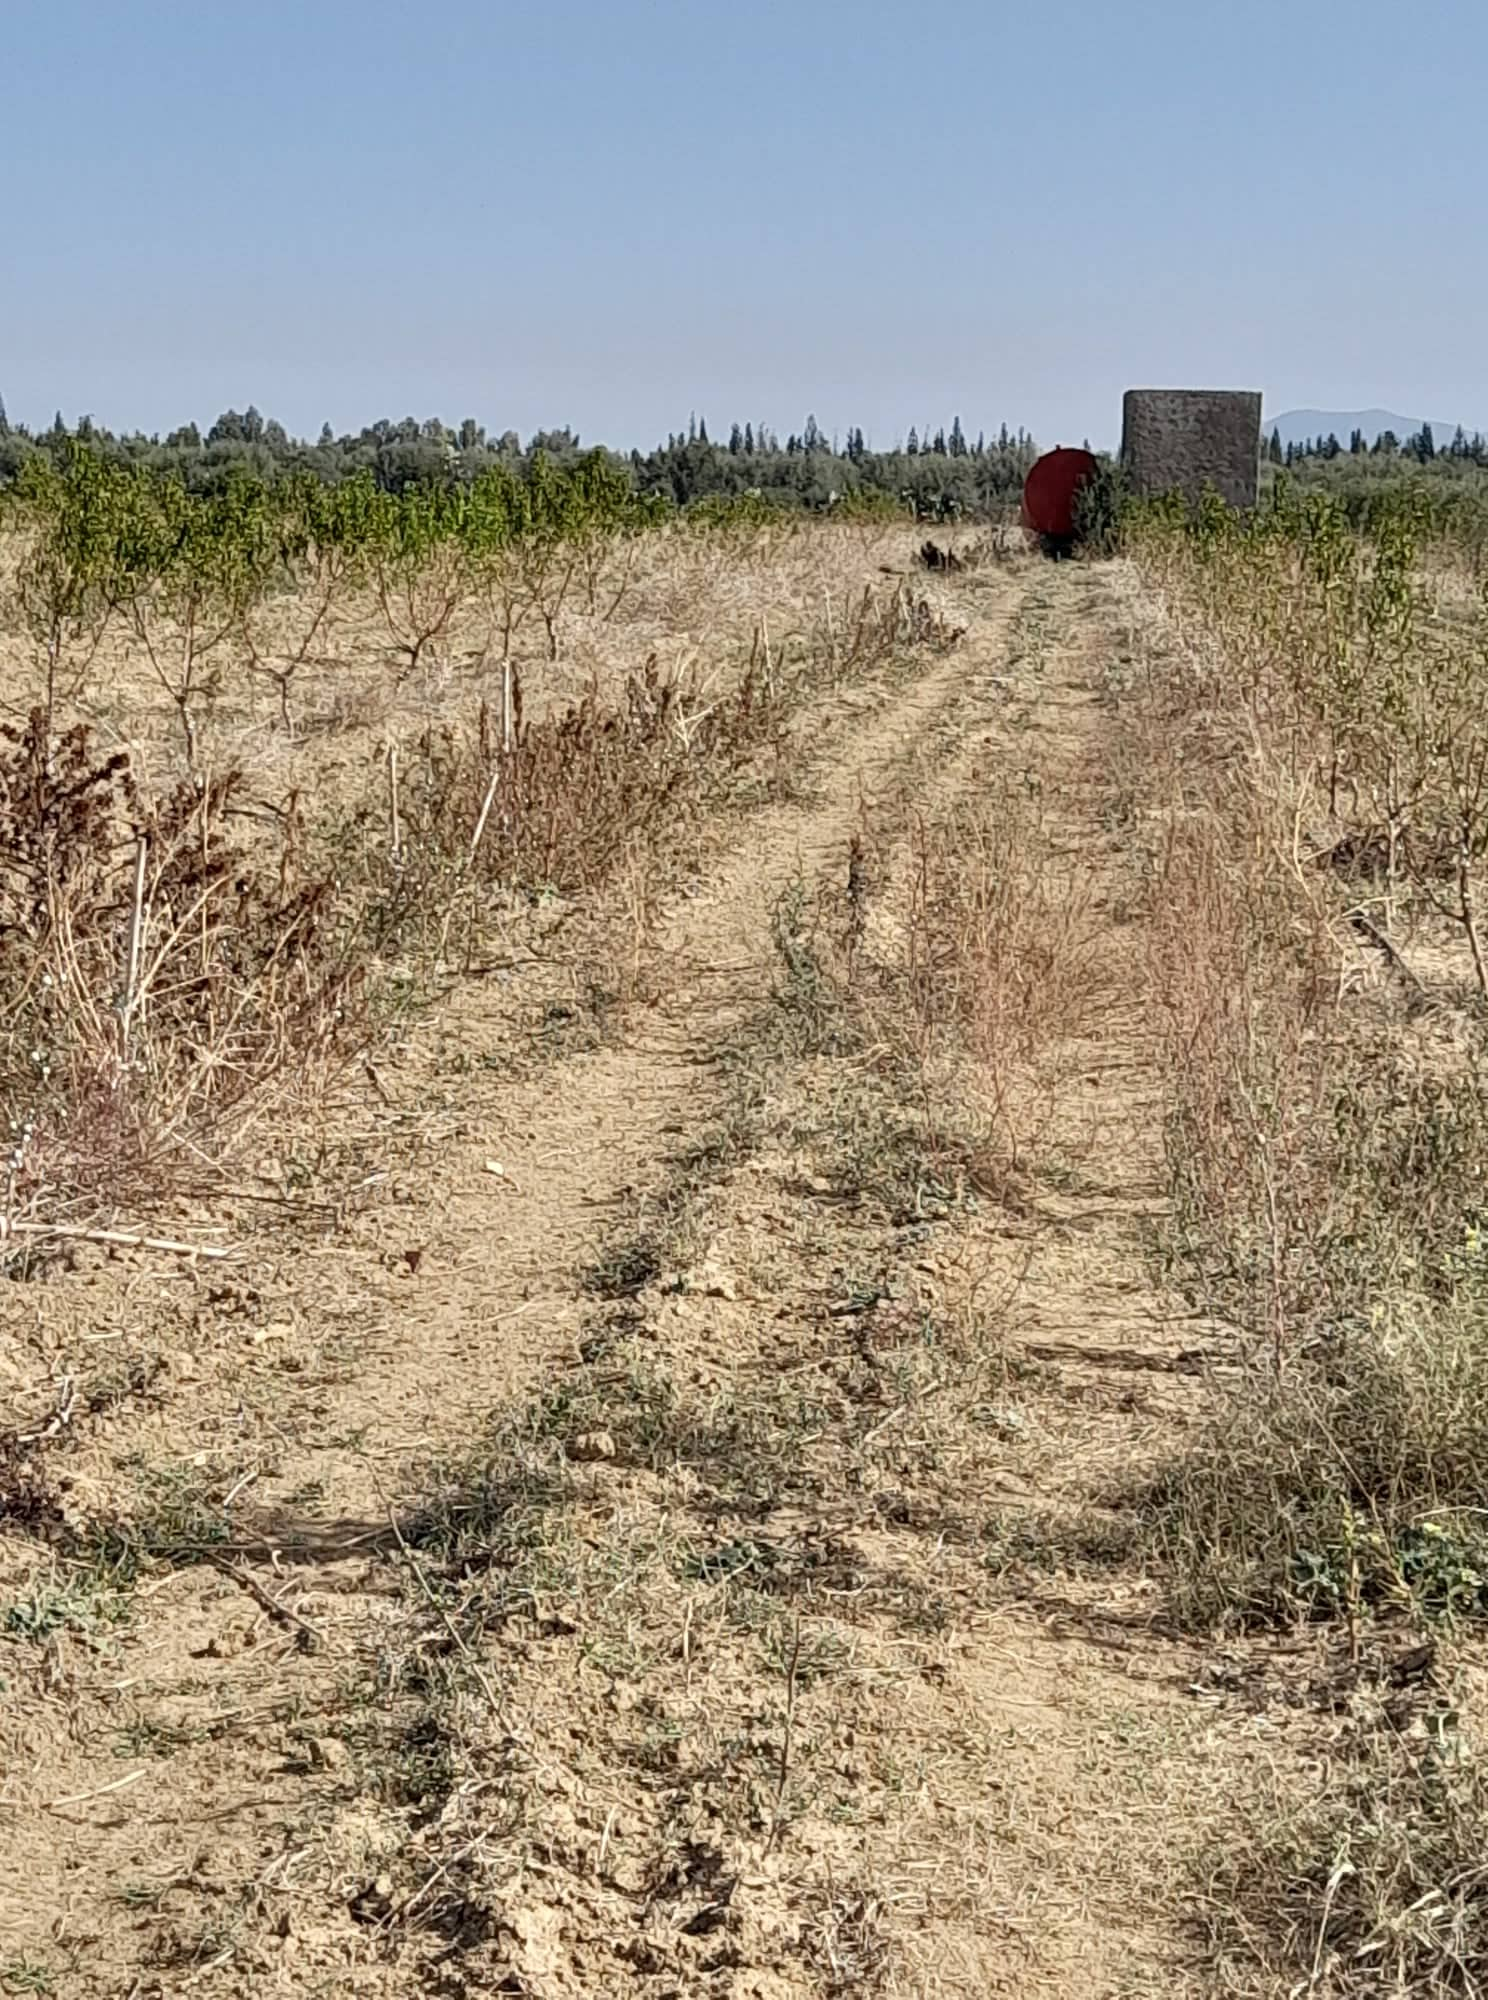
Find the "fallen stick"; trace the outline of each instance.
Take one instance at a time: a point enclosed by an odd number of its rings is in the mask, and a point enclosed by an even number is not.
[[[148,840],[141,835],[137,846],[131,923],[129,936],[125,994],[122,1018],[123,1047],[126,1063],[129,1055],[129,1042],[138,992],[144,930],[145,899]]]
[[[70,1423],[76,1409],[76,1380],[70,1376],[64,1376],[61,1381],[55,1406],[49,1417],[39,1425],[27,1430],[0,1434],[0,1443],[18,1446],[29,1446],[49,1441]]]
[[[480,809],[471,842],[467,865],[473,865],[478,852],[492,805],[494,801],[502,769],[499,764],[492,772]]]
[[[205,1554],[206,1561],[221,1573],[233,1580],[252,1597],[269,1616],[294,1631],[301,1650],[310,1654],[318,1653],[323,1643],[322,1636],[316,1628],[277,1599],[245,1569],[208,1549]]]
[[[165,1253],[220,1260],[229,1259],[239,1253],[232,1247],[200,1244],[150,1236],[128,1231],[107,1230],[83,1225],[37,1222],[15,1222],[0,1215],[0,1245],[12,1236],[25,1236],[37,1239],[65,1239],[121,1247],[153,1250]]]
[[[391,1910],[384,1924],[384,1930],[396,1922],[406,1921],[416,1908],[451,1870],[478,1850],[490,1835],[492,1828],[484,1828],[444,1862],[438,1865],[416,1890]]]
[[[521,1741],[521,1734],[511,1723],[488,1675],[429,1583],[416,1555],[404,1536],[394,1507],[385,1501],[390,1526],[400,1551],[410,1566],[424,1598],[441,1621],[454,1644],[467,1661],[488,1702],[493,1715],[513,1742]]]
[[[138,1781],[147,1774],[145,1766],[92,1790],[44,1802],[43,1809],[50,1811],[83,1803],[120,1790]]]
[[[1374,945],[1381,953],[1392,970],[1421,1002],[1428,1002],[1429,995],[1423,982],[1405,960],[1393,941],[1362,910],[1356,909],[1347,913],[1347,920],[1355,931]]]

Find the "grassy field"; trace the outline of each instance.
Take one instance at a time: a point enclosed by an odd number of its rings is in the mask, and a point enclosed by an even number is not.
[[[724,507],[663,519],[578,476],[460,506],[219,495],[182,518],[80,461],[16,499],[0,555],[6,609],[0,783],[0,1093],[10,1125],[0,1238],[0,1990],[106,2000],[161,1995],[919,1996],[1472,1995],[1488,1981],[1480,1731],[1488,1110],[1482,870],[1488,857],[1488,618],[1474,548],[1408,496],[1361,510],[1285,492],[1254,524],[1147,509],[1115,559],[1051,565],[1001,529],[956,528],[957,567],[926,570],[912,523]]]

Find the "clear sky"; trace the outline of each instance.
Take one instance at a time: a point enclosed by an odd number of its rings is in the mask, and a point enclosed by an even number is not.
[[[689,417],[863,429],[885,446],[914,424],[1027,425],[1043,441],[1114,442],[1126,385],[1258,387],[1268,408],[1371,406],[1488,427],[1488,270],[1481,217],[1488,184],[1488,0],[899,0],[4,0],[1,10],[0,388],[13,418],[47,423],[55,410],[149,431],[252,402],[296,431],[355,428],[377,416],[474,416],[493,430],[571,424],[590,440],[648,444]]]

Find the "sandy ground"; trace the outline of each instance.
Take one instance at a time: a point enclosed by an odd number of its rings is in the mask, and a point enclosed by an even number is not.
[[[374,1197],[327,1220],[264,1227],[221,1274],[101,1257],[6,1301],[17,1399],[45,1388],[26,1356],[100,1384],[66,1446],[70,1512],[97,1527],[126,1494],[168,1527],[172,1558],[130,1576],[19,1531],[1,1544],[0,1986],[98,2000],[181,1994],[905,1995],[1173,1996],[1194,1990],[1176,1870],[1187,1829],[1202,1818],[1216,1711],[1194,1696],[1203,1661],[1163,1629],[1156,1587],[1021,1525],[1086,1515],[1110,1476],[1176,1436],[1205,1334],[1154,1289],[1147,1238],[1162,1201],[1160,1100],[1133,972],[1133,885],[1103,766],[1102,661],[1123,630],[1111,571],[1000,564],[946,585],[967,639],[884,702],[830,697],[830,751],[808,797],[741,820],[703,879],[665,911],[647,990],[606,1045],[565,1055],[524,1081],[488,1065],[490,989],[468,985],[380,1079],[389,1100]],[[785,1034],[772,924],[783,897],[840,899],[863,828],[875,860],[863,952],[890,964],[899,948],[915,819],[976,802],[996,778],[1041,797],[1049,863],[1081,904],[1101,1002],[1058,1053],[1059,1093],[1021,1177],[898,1201],[879,1184],[889,1142],[869,1057]]]

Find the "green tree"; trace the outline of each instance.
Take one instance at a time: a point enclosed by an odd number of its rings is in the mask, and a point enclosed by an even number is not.
[[[136,475],[120,542],[118,594],[138,645],[176,710],[183,735],[187,766],[194,782],[204,782],[199,755],[199,710],[218,693],[220,663],[252,601],[268,586],[279,554],[268,516],[266,487],[246,472],[235,470],[219,493],[194,496],[176,475]]]
[[[48,736],[58,701],[77,696],[122,597],[121,552],[129,545],[129,521],[138,480],[69,437],[56,456],[36,453],[19,466],[16,494],[28,531],[15,578],[13,599],[42,666]]]

